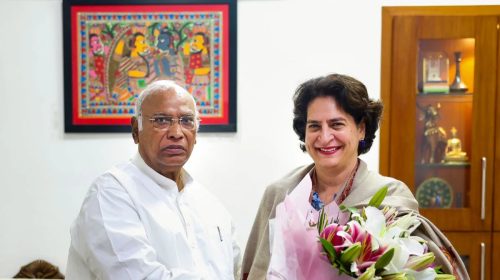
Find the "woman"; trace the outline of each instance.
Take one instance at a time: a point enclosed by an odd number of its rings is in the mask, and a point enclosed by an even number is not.
[[[383,107],[380,102],[369,99],[366,88],[362,83],[351,77],[337,74],[308,80],[299,87],[294,96],[294,112],[293,127],[301,142],[301,149],[308,152],[314,163],[294,170],[289,174],[266,189],[255,220],[247,245],[242,267],[243,279],[265,279],[270,273],[286,279],[279,271],[280,263],[274,262],[275,256],[284,252],[273,252],[273,259],[270,252],[277,248],[276,243],[286,242],[299,244],[303,247],[317,243],[317,236],[307,237],[307,229],[300,239],[284,240],[285,236],[272,236],[279,233],[274,227],[277,206],[287,197],[291,197],[297,201],[303,201],[312,217],[317,217],[318,213],[323,207],[332,209],[340,204],[357,207],[365,206],[374,194],[383,186],[389,186],[388,193],[382,204],[397,207],[400,212],[411,211],[418,212],[418,204],[411,192],[403,182],[367,170],[367,164],[357,157],[369,151],[375,137]],[[442,265],[446,273],[455,273],[458,279],[469,279],[459,256],[445,237],[426,219],[422,217],[422,226],[416,231],[429,242],[429,248],[434,251],[437,263]],[[302,267],[305,261],[315,257],[309,252],[301,251],[301,258],[295,266]],[[292,270],[296,268],[287,261],[281,263],[281,270]],[[278,213],[282,216],[282,211],[278,208]],[[307,227],[307,223],[303,223],[302,227]],[[329,267],[334,276],[335,271]]]

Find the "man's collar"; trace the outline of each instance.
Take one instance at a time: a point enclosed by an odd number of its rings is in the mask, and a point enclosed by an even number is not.
[[[145,163],[145,162],[138,151],[132,158],[131,162],[135,165],[144,173],[159,185],[163,188],[168,189],[173,188],[178,189],[176,182],[168,178],[157,172]],[[183,169],[181,171],[181,175],[184,182],[184,189],[193,182],[192,177],[188,173],[188,172]]]

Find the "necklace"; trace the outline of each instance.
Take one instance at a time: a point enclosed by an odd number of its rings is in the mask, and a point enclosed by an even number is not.
[[[339,205],[344,201],[351,191],[354,178],[359,166],[359,160],[358,158],[356,165],[349,175],[347,179],[344,183],[341,189],[341,193],[336,202],[338,192],[334,193],[333,200]],[[313,173],[311,175],[312,180],[311,201],[311,205],[315,210],[319,211],[324,207],[324,203],[322,202],[316,189],[317,185],[317,175],[315,169],[313,169]]]

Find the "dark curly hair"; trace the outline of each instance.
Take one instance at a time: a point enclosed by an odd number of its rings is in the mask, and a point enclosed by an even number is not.
[[[347,75],[335,74],[331,74],[326,76],[311,79],[301,84],[297,89],[293,97],[294,105],[294,111],[293,128],[295,132],[299,137],[300,141],[305,142],[305,133],[307,118],[307,112],[309,104],[316,98],[321,97],[333,97],[339,107],[354,118],[356,125],[360,125],[363,121],[365,125],[365,136],[363,145],[358,145],[358,155],[368,152],[372,145],[375,138],[375,132],[377,131],[383,108],[381,101],[370,100],[365,85],[359,81]],[[301,150],[306,151],[304,143],[300,145]]]

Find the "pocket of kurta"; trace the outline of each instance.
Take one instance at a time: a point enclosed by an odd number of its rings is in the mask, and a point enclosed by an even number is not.
[[[223,260],[225,264],[221,266],[219,261],[219,269],[224,270],[223,274],[232,275],[230,271],[233,267],[232,237],[230,230],[226,228],[221,225],[211,225],[209,231],[209,236],[211,245],[213,249],[211,258],[212,257],[221,261]]]
[[[221,249],[225,251],[227,242],[231,242],[231,236],[227,234],[227,229],[220,225],[212,225],[210,231],[210,239],[214,245],[216,249]]]

